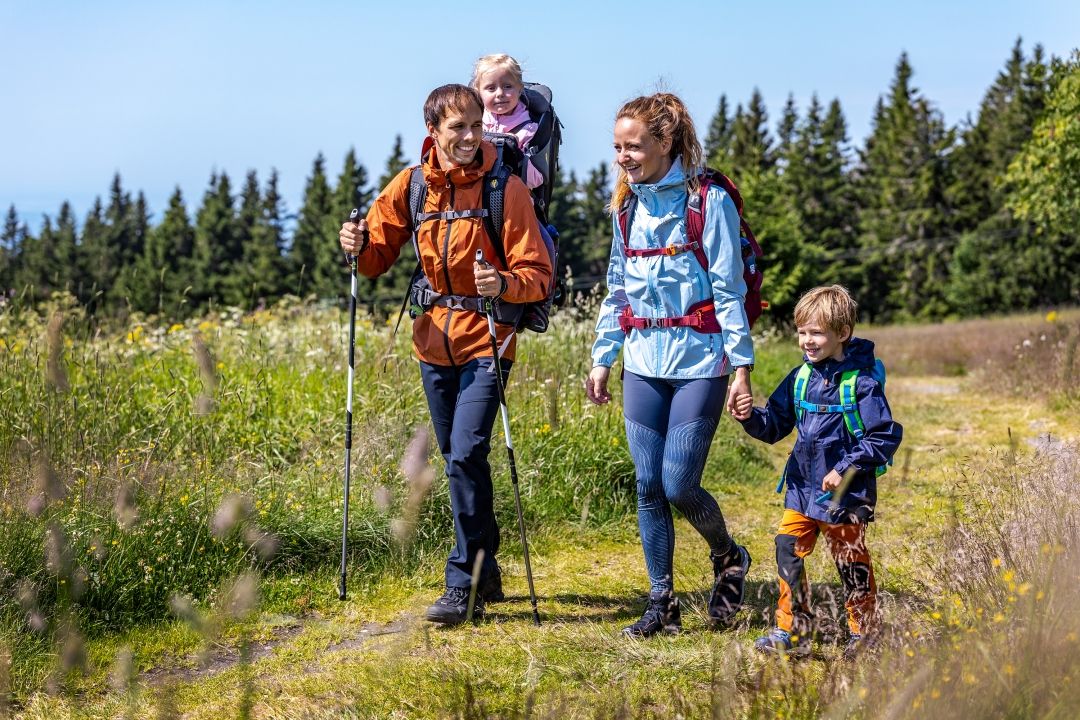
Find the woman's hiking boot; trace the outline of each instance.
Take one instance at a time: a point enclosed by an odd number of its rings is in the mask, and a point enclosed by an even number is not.
[[[745,580],[753,560],[745,547],[732,543],[732,547],[726,555],[709,554],[713,562],[714,582],[707,609],[710,622],[715,626],[725,626],[731,623],[743,605],[745,585]]]
[[[631,625],[624,628],[622,632],[626,637],[638,639],[652,636],[660,633],[669,634],[678,634],[681,629],[681,613],[678,598],[667,592],[661,593],[650,593],[649,601],[641,618]]]
[[[425,618],[429,621],[446,625],[456,625],[465,622],[467,618],[470,588],[447,587],[443,595],[436,600],[427,610]],[[478,593],[475,598],[472,617],[475,620],[482,619],[484,614],[484,598]]]
[[[796,657],[804,657],[810,654],[810,638],[793,635],[789,632],[778,628],[773,628],[768,634],[758,638],[754,644],[754,649],[763,653],[777,655],[787,654]]]

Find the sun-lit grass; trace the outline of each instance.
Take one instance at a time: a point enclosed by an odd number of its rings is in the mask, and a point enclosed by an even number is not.
[[[1077,500],[1065,491],[1077,481],[1074,447],[1058,440],[1077,435],[1072,390],[1059,382],[999,381],[1035,368],[1067,380],[1077,333],[1075,314],[945,326],[865,329],[889,367],[891,403],[906,428],[904,450],[883,480],[880,519],[869,532],[888,630],[876,655],[854,665],[838,661],[844,638],[837,577],[823,547],[808,562],[822,634],[814,658],[806,663],[765,662],[747,650],[769,623],[776,596],[772,539],[782,502],[771,490],[786,447],[753,444],[732,421],[722,422],[705,475],[735,534],[754,555],[746,611],[735,630],[718,634],[705,628],[703,605],[710,581],[706,546],[685,521],[679,521],[675,582],[684,604],[684,635],[639,644],[618,639],[618,630],[639,613],[646,583],[635,521],[632,473],[618,407],[588,406],[582,391],[592,333],[590,312],[559,314],[551,334],[524,337],[508,391],[543,626],[532,626],[501,437],[492,448],[509,603],[492,605],[485,623],[446,632],[415,620],[440,589],[450,521],[440,458],[427,451],[436,480],[404,537],[416,469],[401,471],[407,445],[428,418],[405,332],[391,347],[387,327],[359,318],[349,602],[338,603],[334,587],[340,540],[345,368],[344,313],[287,303],[249,316],[228,311],[170,328],[140,322],[96,335],[69,306],[61,323],[51,314],[0,317],[0,394],[13,410],[0,420],[0,693],[28,717],[428,717],[722,717],[973,716],[1009,707],[1014,716],[1065,717],[1075,698],[1078,625],[1066,611],[1076,602]],[[759,403],[799,358],[791,337],[762,336],[754,384]],[[235,577],[248,569],[259,573],[251,591],[238,592]]]

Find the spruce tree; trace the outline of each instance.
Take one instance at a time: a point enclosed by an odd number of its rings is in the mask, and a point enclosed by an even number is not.
[[[193,310],[189,296],[192,290],[191,283],[195,273],[195,267],[193,254],[195,233],[190,221],[181,190],[177,186],[169,200],[169,204],[160,224],[152,228],[148,234],[146,246],[140,265],[140,273],[151,281],[144,288],[144,296],[140,298],[140,309],[145,312],[176,318],[184,317]]]
[[[104,263],[115,263],[109,243],[109,228],[105,219],[105,210],[100,197],[96,197],[95,201],[84,222],[78,248],[78,274],[75,281],[76,294],[89,314],[94,314],[105,308],[105,294],[110,286],[101,284],[106,281],[105,272],[100,266]]]
[[[407,292],[412,275],[417,267],[417,258],[414,249],[409,244],[402,247],[396,260],[387,272],[375,280],[365,283],[367,296],[375,308],[381,311],[393,312],[399,308],[402,300]],[[387,159],[385,169],[378,182],[380,191],[386,187],[389,182],[410,165],[403,151],[401,135],[397,135],[390,155]]]
[[[257,187],[253,193],[246,187],[241,215],[253,217],[246,239],[242,267],[236,272],[241,281],[246,305],[253,307],[274,299],[281,294],[285,268],[283,219],[285,215],[284,202],[278,190],[278,173],[274,168],[266,184],[265,190],[260,197]]]
[[[188,281],[192,289],[188,297],[192,308],[198,312],[209,304],[222,304],[228,277],[235,269],[235,259],[231,256],[235,249],[236,217],[230,179],[226,173],[212,174],[209,187],[204,195],[202,204],[196,214],[193,253],[189,269]]]
[[[2,232],[0,232],[0,302],[9,295],[9,291],[13,288],[14,275],[15,251],[19,228],[18,215],[13,203],[9,208],[6,216]]]
[[[726,95],[722,94],[719,100],[717,109],[710,122],[709,128],[704,143],[704,152],[707,165],[721,170],[727,166],[728,155],[730,150],[732,131],[732,120],[729,116],[728,103]]]
[[[911,84],[912,69],[905,54],[901,54],[887,100],[879,100],[859,170],[861,245],[860,270],[854,283],[856,294],[866,315],[880,321],[894,317],[939,318],[949,310],[945,295],[952,238],[949,209],[945,196],[950,170],[947,158],[954,139],[951,131],[947,131],[939,112]]]
[[[772,170],[774,163],[772,140],[768,130],[768,117],[764,102],[759,90],[755,88],[745,113],[739,105],[734,120],[729,172],[725,171],[738,185],[741,178],[755,172]]]
[[[403,170],[410,165],[408,159],[403,150],[402,136],[399,133],[395,138],[394,146],[388,159],[384,173],[378,180],[378,188],[380,192],[387,186],[387,184]]]
[[[286,289],[302,297],[311,294],[318,296],[329,296],[337,292],[337,284],[325,275],[326,261],[320,261],[319,257],[331,254],[336,258],[340,257],[340,250],[333,238],[325,237],[325,224],[332,211],[332,195],[325,171],[325,160],[321,151],[314,160],[311,174],[307,181],[297,223],[289,253],[289,275],[286,280]]]

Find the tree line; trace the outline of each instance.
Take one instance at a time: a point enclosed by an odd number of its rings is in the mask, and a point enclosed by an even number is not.
[[[774,317],[785,321],[799,295],[813,285],[841,281],[859,298],[864,319],[886,321],[968,316],[1078,302],[1080,287],[1080,53],[1067,60],[1046,57],[1038,45],[1027,56],[1019,39],[974,115],[950,128],[934,105],[913,83],[913,69],[905,53],[898,60],[890,86],[875,107],[870,134],[861,148],[852,146],[840,100],[822,101],[815,95],[801,112],[790,95],[773,130],[760,92],[732,108],[724,94],[702,137],[709,165],[729,174],[744,194],[747,217],[765,250],[766,294]],[[33,235],[11,205],[0,233],[0,288],[7,302],[38,303],[57,291],[71,292],[89,312],[109,316],[134,312],[178,319],[218,304],[251,308],[287,295],[339,298],[346,288],[341,257],[333,238],[352,207],[367,209],[380,188],[410,163],[398,136],[382,175],[373,183],[352,149],[335,176],[321,154],[315,158],[298,212],[290,214],[279,192],[276,170],[263,183],[252,170],[238,189],[226,173],[214,173],[193,215],[178,187],[157,225],[141,192],[132,197],[115,175],[106,203],[98,198],[80,226],[68,202]],[[579,289],[602,281],[611,241],[609,165],[602,162],[580,179],[574,171],[554,177],[550,219],[560,232],[563,261]],[[390,274],[362,286],[362,298],[388,313],[399,302],[416,261],[405,248]]]

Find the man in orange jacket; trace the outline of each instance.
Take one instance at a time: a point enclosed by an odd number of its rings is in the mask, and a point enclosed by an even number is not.
[[[424,118],[429,136],[424,142],[422,168],[427,191],[416,238],[423,272],[439,300],[413,321],[413,342],[439,447],[446,462],[456,539],[445,569],[446,592],[427,610],[427,619],[448,625],[465,621],[473,565],[480,548],[485,552],[474,616],[483,617],[484,601],[502,600],[501,578],[496,559],[500,535],[493,508],[493,490],[488,459],[493,425],[499,406],[487,318],[475,308],[478,296],[498,298],[505,303],[526,303],[545,298],[554,272],[533,209],[530,193],[521,179],[511,175],[505,187],[502,236],[505,265],[487,233],[481,216],[466,211],[482,209],[482,181],[495,162],[495,148],[482,139],[482,100],[472,87],[448,84],[432,91],[424,105]],[[344,224],[338,236],[343,251],[357,257],[357,270],[371,279],[387,271],[412,237],[413,219],[409,204],[410,167],[397,175],[378,196],[364,221]],[[505,382],[515,356],[515,327],[496,324],[501,373]],[[478,248],[488,260],[487,266],[474,262]]]

